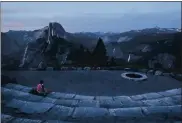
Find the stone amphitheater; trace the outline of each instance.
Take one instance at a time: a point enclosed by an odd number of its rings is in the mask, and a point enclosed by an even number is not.
[[[11,78],[16,77],[19,84],[7,83],[1,87],[1,109],[2,107],[1,115],[2,123],[179,123],[182,121],[181,90],[181,82],[178,81],[165,74],[165,76],[156,76],[147,74],[148,79],[141,82],[136,82],[122,78],[121,75],[124,71],[67,71],[63,72],[57,71],[3,71],[2,74]],[[34,86],[38,83],[40,79],[44,79],[46,87],[53,91],[45,97],[34,95],[29,93],[33,86]]]
[[[2,123],[180,123],[182,119],[181,102],[181,88],[168,90],[159,92],[154,92],[137,95],[129,96],[92,96],[80,95],[68,93],[52,92],[45,97],[30,94],[31,87],[15,84],[9,83],[2,87],[1,86],[2,99],[1,101],[2,111],[1,115]]]

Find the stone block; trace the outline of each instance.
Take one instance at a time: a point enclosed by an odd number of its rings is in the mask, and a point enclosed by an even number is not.
[[[75,95],[76,94],[63,93],[57,92],[53,92],[51,93],[47,96],[47,97],[59,99],[73,99]]]
[[[40,102],[44,97],[31,94],[30,94],[29,99],[28,97],[27,101],[37,102]]]
[[[165,97],[165,98],[156,99],[150,100],[145,100],[141,101],[145,104],[143,105],[150,106],[165,106],[174,105],[173,99],[169,97]]]
[[[98,101],[103,100],[113,100],[113,97],[107,96],[96,96],[96,100],[100,100]]]
[[[99,107],[99,101],[95,100],[80,100],[77,105],[79,107]]]
[[[88,96],[80,95],[76,95],[74,99],[83,100],[93,100],[94,98],[94,96]]]
[[[43,123],[72,123],[74,122],[70,122],[58,120],[48,120]]]
[[[49,119],[58,120],[65,119],[71,116],[72,112],[73,112],[74,108],[63,106],[58,105],[54,106],[48,113],[47,111],[47,117],[51,118]]]
[[[168,114],[168,117],[174,118],[178,118],[178,119],[182,120],[182,114],[181,116],[182,112],[182,105],[172,105],[174,106],[170,106],[168,107],[171,112]]]
[[[27,119],[22,118],[18,118],[14,120],[13,119],[12,123],[41,123],[42,121],[41,120],[37,120]]]
[[[100,108],[88,107],[77,107],[74,112],[72,116],[74,118],[88,118],[93,117],[91,118],[101,117],[105,117],[109,116],[109,114],[108,110],[104,108]]]
[[[171,96],[171,98],[172,98],[175,103],[176,101],[177,106],[178,105],[182,104],[182,95],[177,95],[175,96]]]
[[[7,100],[5,101],[10,100],[13,98],[13,94],[14,94],[12,89],[9,89],[1,87],[1,93],[3,97],[3,100]]]
[[[54,104],[48,103],[43,103],[31,102],[27,102],[25,106],[24,104],[20,109],[21,112],[29,114],[38,113],[44,113],[54,106]]]
[[[20,90],[23,92],[29,93],[32,89],[31,87],[30,87],[26,87]]]
[[[17,84],[9,83],[5,85],[5,88],[10,89],[14,89],[16,85]]]
[[[140,107],[133,107],[131,108],[123,108],[109,109],[110,114],[113,116],[118,117],[122,119],[138,118],[144,117],[144,116]]]
[[[161,92],[157,92],[160,94],[167,97],[168,96],[170,96],[181,95],[182,93],[181,89],[182,90],[181,88],[176,88],[178,89],[173,89]]]
[[[48,98],[50,97],[46,97],[42,99],[41,102],[44,103],[53,103],[51,104],[56,103],[54,102],[58,99]]]
[[[151,99],[155,99],[163,97],[165,97],[157,93],[147,93],[145,94],[144,94],[132,96],[130,97],[134,100],[144,100]]]
[[[7,123],[14,118],[15,117],[13,117],[9,115],[3,114],[1,112],[1,122],[3,123]]]
[[[139,100],[146,100],[144,96],[142,95],[133,95],[135,96],[130,96],[132,100],[138,101]]]
[[[18,84],[9,83],[7,84],[6,84],[5,88],[10,89],[16,90],[20,91],[26,88],[31,88],[29,87]]]
[[[60,99],[56,100],[54,104],[59,105],[61,105],[70,107],[74,107],[78,105],[78,100],[66,99]]]
[[[23,106],[27,104],[26,103],[28,102],[19,100],[13,99],[8,103],[6,105],[7,107],[19,109]]]
[[[165,119],[170,117],[173,118],[177,117],[181,117],[181,113],[182,113],[181,109],[181,105],[176,105],[174,106],[158,106],[146,107],[142,107],[143,113],[145,114],[146,118],[157,119]]]
[[[117,101],[125,102],[132,101],[132,99],[128,96],[116,96],[112,98],[115,100],[119,100]]]
[[[43,103],[31,102],[23,101],[14,99],[8,103],[7,104],[6,106],[9,107],[19,109],[22,113],[26,113],[30,114],[35,113],[43,113],[50,109],[52,106],[53,108],[53,104],[47,103]]]
[[[101,108],[118,108],[123,107],[123,105],[120,100],[100,100],[99,103]]]

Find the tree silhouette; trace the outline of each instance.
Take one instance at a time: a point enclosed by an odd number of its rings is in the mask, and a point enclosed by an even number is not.
[[[174,56],[175,54],[176,59],[175,63],[176,67],[176,70],[182,72],[182,34],[180,31],[178,34],[177,32],[174,36],[174,39],[172,45],[173,45],[173,49],[172,49]]]
[[[76,61],[80,64],[78,65],[83,65],[85,61],[84,58],[84,49],[83,45],[80,45],[80,47],[77,51],[77,56]]]
[[[113,66],[117,65],[116,64],[114,57],[112,57],[110,61],[110,65]]]
[[[105,65],[106,65],[107,62],[106,49],[103,41],[100,37],[95,48],[92,54],[94,63],[96,65],[100,65],[98,66],[102,65],[100,66]]]

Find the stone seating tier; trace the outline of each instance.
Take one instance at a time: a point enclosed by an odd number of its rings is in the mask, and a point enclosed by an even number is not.
[[[90,96],[74,94],[63,93],[57,92],[52,92],[45,97],[30,94],[31,87],[15,84],[10,84],[10,83],[1,88],[2,100],[1,102],[2,106],[2,111],[1,118],[3,123],[10,123],[8,122],[17,123],[179,123],[182,119],[181,115],[182,111],[181,102],[181,88],[174,89],[168,90],[161,92],[155,92],[137,95],[127,96]]]

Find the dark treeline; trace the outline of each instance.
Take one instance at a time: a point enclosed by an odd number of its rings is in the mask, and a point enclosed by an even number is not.
[[[74,65],[79,66],[106,66],[110,65],[111,66],[115,64],[114,59],[115,58],[111,58],[111,59],[109,62],[108,59],[109,59],[107,55],[106,49],[103,41],[101,38],[99,38],[97,44],[95,48],[92,52],[88,49],[83,47],[83,45],[79,45],[81,46],[77,49],[72,49],[68,55],[68,56],[67,60],[71,60],[72,61]]]

